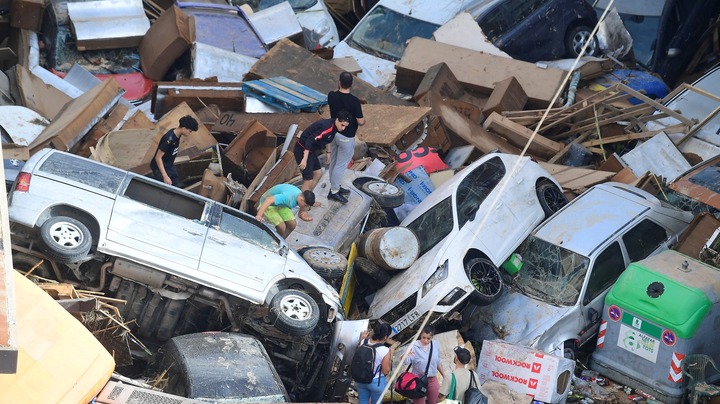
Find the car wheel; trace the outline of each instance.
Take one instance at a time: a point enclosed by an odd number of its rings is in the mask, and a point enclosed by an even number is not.
[[[401,206],[404,202],[405,197],[405,193],[403,189],[393,184],[382,181],[370,181],[364,184],[363,184],[361,188],[363,192],[373,197],[378,204],[383,208],[393,208]]]
[[[364,257],[357,257],[354,262],[354,268],[356,269],[372,281],[373,285],[368,285],[374,290],[379,289],[383,285],[387,284],[391,280],[391,276],[384,270],[369,259]]]
[[[536,191],[537,193],[538,200],[547,218],[566,205],[568,201],[566,197],[560,189],[554,184],[547,181],[543,181],[538,186]]]
[[[50,265],[46,260],[39,264],[43,259],[32,255],[18,252],[13,252],[12,257],[13,265],[14,269],[26,273],[37,265],[37,267],[33,270],[32,275],[34,275],[45,278],[50,278],[54,279],[53,272]]]
[[[564,342],[563,355],[564,358],[569,359],[575,361],[578,357],[578,350],[576,346],[575,341],[569,340]]]
[[[598,44],[597,39],[591,36],[592,29],[586,26],[577,26],[568,31],[565,42],[565,46],[567,55],[574,58],[579,55],[583,47],[588,40],[592,41],[588,46],[584,55],[591,56],[596,56],[598,52]]]
[[[292,336],[301,336],[309,334],[316,326],[319,321],[319,308],[316,302],[306,293],[298,290],[289,289],[279,291],[272,299],[269,312],[270,320],[278,330]]]
[[[503,283],[499,270],[488,258],[474,258],[465,265],[467,275],[474,287],[474,289],[469,298],[472,303],[478,305],[487,305],[491,303],[499,297],[502,291]]]
[[[311,268],[321,276],[326,279],[333,279],[342,278],[346,271],[348,262],[347,259],[340,254],[328,248],[320,247],[310,248],[303,252],[302,256]]]
[[[90,250],[92,243],[92,237],[90,232],[86,226],[78,220],[68,217],[59,216],[50,218],[44,222],[40,229],[40,236],[44,250],[47,256],[52,259],[61,262],[76,262],[87,256]]]

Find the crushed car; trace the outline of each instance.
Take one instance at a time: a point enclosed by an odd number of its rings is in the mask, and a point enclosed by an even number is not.
[[[414,231],[419,241],[419,258],[406,270],[394,277],[375,294],[368,311],[369,318],[382,320],[392,325],[394,333],[399,333],[419,322],[428,312],[432,312],[431,324],[460,310],[468,301],[477,304],[488,304],[500,295],[503,283],[498,268],[537,225],[567,203],[559,185],[549,173],[529,158],[499,153],[492,153],[482,157],[456,174],[422,201],[399,225]]]
[[[517,251],[522,261],[521,267],[499,298],[486,307],[471,307],[466,310],[463,317],[471,324],[468,334],[475,341],[502,339],[510,343],[523,345],[575,359],[577,350],[597,334],[605,295],[627,266],[670,247],[694,217],[691,213],[682,211],[642,190],[624,184],[611,182],[594,186],[571,202],[536,229]]]
[[[296,398],[313,392],[313,386],[318,382],[333,331],[333,323],[345,317],[337,292],[313,270],[274,230],[247,214],[217,202],[152,179],[74,155],[44,148],[29,159],[18,176],[9,199],[9,210],[13,248],[19,262],[29,255],[46,259],[51,265],[43,275],[88,290],[105,292],[106,296],[127,301],[119,305],[120,313],[127,321],[134,320],[138,336],[149,343],[159,344],[175,336],[195,332],[226,329],[257,335],[276,362],[275,366],[286,382],[290,394]]]

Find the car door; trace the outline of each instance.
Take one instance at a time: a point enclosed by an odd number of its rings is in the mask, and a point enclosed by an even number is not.
[[[264,300],[264,290],[278,278],[283,277],[286,263],[286,256],[279,254],[282,244],[277,235],[253,219],[223,205],[218,224],[212,226],[208,231],[207,240],[203,249],[199,267],[200,272],[212,277],[217,283],[258,304]]]
[[[208,227],[203,220],[210,206],[205,199],[193,196],[176,188],[165,186],[138,176],[131,176],[127,186],[116,198],[108,227],[106,252],[112,255],[117,255],[162,269],[175,274],[185,276],[196,272]]]
[[[534,61],[541,59],[551,59],[561,57],[564,52],[564,44],[562,40],[558,41],[553,36],[558,30],[563,30],[564,24],[556,20],[564,15],[563,10],[558,10],[556,3],[548,0],[507,0],[504,4],[510,28],[500,37],[496,45],[512,56],[521,60]]]
[[[667,248],[667,242],[671,239],[668,231],[662,226],[645,217],[623,233],[619,240],[615,241],[598,255],[592,266],[586,289],[582,301],[582,311],[585,324],[583,329],[585,333],[580,338],[582,342],[591,337],[597,332],[605,297],[610,288],[625,269],[630,263],[639,261]],[[621,249],[621,243],[625,250]]]

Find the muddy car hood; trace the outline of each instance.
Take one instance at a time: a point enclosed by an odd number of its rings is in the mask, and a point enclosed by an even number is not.
[[[477,315],[469,321],[476,323],[473,327],[479,334],[478,336],[484,340],[502,339],[510,343],[534,347],[541,339],[545,333],[557,324],[572,311],[574,307],[557,307],[529,297],[521,293],[512,291],[505,294],[490,305],[478,309]]]

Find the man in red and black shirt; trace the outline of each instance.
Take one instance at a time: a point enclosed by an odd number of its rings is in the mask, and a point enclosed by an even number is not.
[[[302,172],[303,180],[302,190],[308,190],[312,191],[322,175],[322,167],[318,158],[316,152],[325,148],[328,155],[327,161],[329,161],[331,151],[330,145],[334,138],[336,132],[342,132],[349,124],[353,118],[351,114],[347,111],[343,110],[338,113],[335,119],[325,119],[317,121],[305,129],[296,143],[293,150],[295,158]]]

